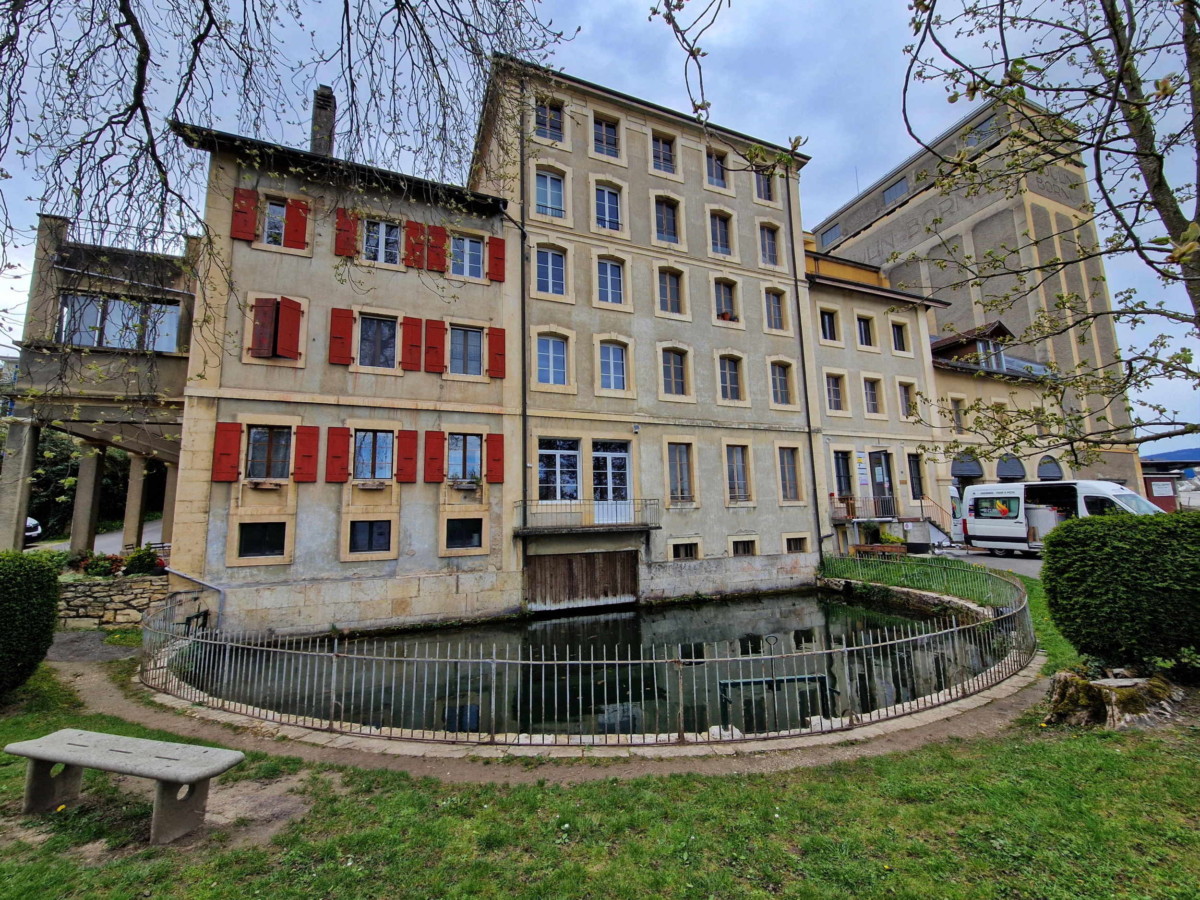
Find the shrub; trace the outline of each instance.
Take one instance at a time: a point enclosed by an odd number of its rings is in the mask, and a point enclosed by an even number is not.
[[[158,565],[158,556],[155,550],[145,546],[131,552],[125,560],[125,573],[129,575],[148,574]]]
[[[1200,512],[1149,516],[1115,515],[1068,520],[1046,538],[1042,576],[1054,624],[1079,652],[1094,656],[1106,664],[1151,667],[1153,660],[1178,660],[1183,649],[1200,647]]]
[[[25,683],[44,658],[52,642],[57,619],[59,594],[58,567],[43,558],[14,551],[0,552],[0,696]]]
[[[89,559],[83,568],[86,575],[107,577],[119,574],[122,570],[125,564],[124,558],[118,555],[97,555]]]
[[[83,571],[87,565],[96,554],[89,549],[68,550],[66,564],[68,568],[77,571]]]
[[[70,555],[69,551],[62,550],[58,551],[54,550],[36,550],[32,551],[28,551],[26,555],[38,559],[44,560],[49,564],[54,566],[57,572],[67,568]]]

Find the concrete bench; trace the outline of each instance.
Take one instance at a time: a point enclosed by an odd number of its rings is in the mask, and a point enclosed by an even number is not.
[[[4,752],[29,758],[23,808],[24,813],[47,812],[76,800],[80,792],[83,768],[92,768],[131,776],[155,779],[157,783],[150,838],[152,844],[167,844],[203,824],[210,779],[226,771],[244,759],[243,752],[215,748],[119,736],[73,729],[63,729],[38,739],[8,744]],[[65,767],[55,776],[52,771],[58,763]]]

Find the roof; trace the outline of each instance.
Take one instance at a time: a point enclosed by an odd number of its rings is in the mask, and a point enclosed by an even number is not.
[[[1139,458],[1143,461],[1158,462],[1194,462],[1200,464],[1200,447],[1194,447],[1143,455]]]
[[[171,120],[169,126],[187,145],[195,149],[234,154],[242,164],[255,168],[281,168],[314,180],[324,180],[336,184],[385,189],[432,205],[458,204],[471,214],[491,216],[502,214],[508,205],[504,199],[457,186],[428,180],[312,152]]]
[[[935,340],[931,342],[931,350],[934,351],[971,343],[980,338],[1002,339],[1015,337],[1011,332],[1000,320],[996,320],[967,331],[954,334]]]
[[[806,272],[805,278],[809,284],[825,284],[830,286],[878,296],[890,300],[922,305],[946,308],[950,306],[949,302],[933,297],[916,294],[854,280],[835,277],[818,273]]]

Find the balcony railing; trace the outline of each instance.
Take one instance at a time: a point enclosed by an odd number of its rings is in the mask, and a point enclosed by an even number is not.
[[[900,505],[898,498],[891,496],[869,497],[856,497],[852,495],[831,495],[832,517],[834,521],[842,521],[858,519],[890,519],[898,516]]]
[[[659,499],[632,499],[609,501],[586,500],[552,501],[518,501],[514,504],[517,515],[516,534],[559,533],[579,531],[635,531],[661,528],[661,505]]]

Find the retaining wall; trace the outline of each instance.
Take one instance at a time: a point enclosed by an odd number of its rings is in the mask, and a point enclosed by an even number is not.
[[[147,575],[88,581],[60,582],[59,627],[78,629],[109,628],[140,624],[144,612],[151,604],[162,601],[168,593],[168,576],[154,576]]]

